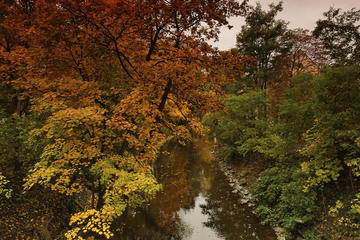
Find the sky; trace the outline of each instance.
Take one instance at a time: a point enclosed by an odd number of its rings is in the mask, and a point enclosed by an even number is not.
[[[289,29],[302,28],[310,30],[313,30],[316,24],[316,20],[324,18],[323,13],[327,11],[332,6],[336,8],[340,8],[344,10],[348,10],[352,8],[360,9],[360,0],[283,0],[283,11],[278,14],[277,17],[278,19],[282,19],[289,22]],[[230,30],[225,27],[221,29],[221,32],[219,36],[219,41],[214,43],[209,43],[221,50],[228,50],[235,47],[236,41],[236,34],[241,31],[241,27],[244,23],[244,17],[239,17],[237,18],[230,18],[230,24],[234,27]],[[269,4],[273,2],[276,3],[280,0],[250,0],[249,4],[254,6],[256,2],[260,2],[265,10]]]

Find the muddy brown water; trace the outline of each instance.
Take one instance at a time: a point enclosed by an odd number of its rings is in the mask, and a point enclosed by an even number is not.
[[[240,195],[232,193],[232,189],[210,153],[209,145],[202,141],[195,141],[191,147],[185,147],[173,142],[166,143],[155,165],[155,175],[163,187],[162,192],[144,209],[139,209],[132,213],[128,213],[126,217],[114,224],[116,233],[114,239],[135,240],[275,240],[276,236],[270,227],[262,225],[259,220],[248,207],[240,204]]]

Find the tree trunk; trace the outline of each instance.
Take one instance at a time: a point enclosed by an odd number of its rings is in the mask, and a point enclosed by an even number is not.
[[[161,98],[161,101],[159,107],[160,112],[162,112],[164,109],[166,101],[168,97],[168,95],[170,92],[170,90],[172,85],[172,81],[170,78],[167,83],[166,87],[163,94]]]

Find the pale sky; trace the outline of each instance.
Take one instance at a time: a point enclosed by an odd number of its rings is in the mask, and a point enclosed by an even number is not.
[[[352,8],[360,9],[360,0],[283,0],[283,11],[277,15],[277,19],[282,19],[289,22],[289,29],[302,28],[310,30],[314,29],[317,20],[323,18],[323,13],[328,10],[332,6],[336,8],[340,8],[343,10],[348,10]],[[219,41],[211,44],[217,47],[221,50],[227,50],[235,47],[236,41],[236,34],[241,31],[241,27],[244,23],[244,18],[238,17],[240,18],[230,18],[230,24],[234,27],[230,30],[225,27],[221,29],[221,33],[219,36]],[[268,5],[273,2],[276,3],[280,0],[250,0],[249,4],[254,6],[256,2],[260,2],[264,10]]]

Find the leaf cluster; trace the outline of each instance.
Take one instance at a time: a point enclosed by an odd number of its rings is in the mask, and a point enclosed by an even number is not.
[[[260,218],[266,223],[268,223],[275,227],[279,224],[282,227],[287,231],[292,232],[298,229],[301,225],[310,223],[312,220],[316,219],[317,214],[320,209],[317,205],[317,196],[316,192],[303,192],[301,187],[305,178],[305,176],[299,168],[283,168],[273,167],[262,172],[258,179],[257,185],[254,191],[254,195],[258,200],[258,204],[256,211]]]

